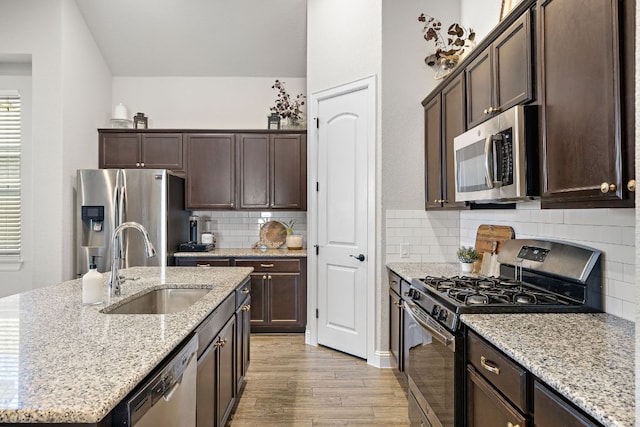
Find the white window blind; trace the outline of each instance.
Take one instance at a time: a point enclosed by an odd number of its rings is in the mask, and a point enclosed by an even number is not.
[[[20,97],[17,91],[9,92],[0,90],[0,258],[12,258],[19,259],[21,244],[21,201],[20,194],[21,188],[20,167],[21,145],[21,108]]]

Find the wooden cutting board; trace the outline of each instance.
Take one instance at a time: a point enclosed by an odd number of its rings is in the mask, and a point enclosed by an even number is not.
[[[475,250],[481,254],[485,252],[492,252],[493,242],[497,242],[497,249],[496,253],[499,253],[502,248],[502,245],[505,240],[513,239],[515,237],[515,233],[512,227],[508,226],[489,225],[483,224],[478,227],[475,244]]]
[[[479,272],[481,271],[482,262],[484,254],[491,254],[494,247],[496,248],[495,253],[499,253],[505,240],[513,239],[515,237],[515,233],[512,227],[508,226],[489,225],[483,224],[478,227],[475,244],[476,251],[480,254],[480,258],[474,264],[474,271]]]

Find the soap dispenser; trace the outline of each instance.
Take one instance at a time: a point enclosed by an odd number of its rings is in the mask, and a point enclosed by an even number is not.
[[[88,305],[101,303],[104,299],[104,294],[103,290],[104,286],[104,282],[103,275],[97,271],[97,266],[95,260],[95,256],[92,256],[88,271],[82,278],[82,303]]]

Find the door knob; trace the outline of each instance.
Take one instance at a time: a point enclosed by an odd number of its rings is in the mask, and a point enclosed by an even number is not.
[[[358,255],[349,255],[349,256],[354,258],[360,261],[361,262],[365,261],[365,256],[364,254],[360,254]]]

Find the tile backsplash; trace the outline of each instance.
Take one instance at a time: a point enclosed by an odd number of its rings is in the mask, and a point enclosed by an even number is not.
[[[193,214],[200,216],[200,233],[206,230],[206,221],[210,221],[210,227],[217,239],[217,248],[251,248],[259,240],[260,228],[266,222],[274,220],[288,223],[292,220],[295,220],[294,232],[303,236],[303,246],[306,247],[307,239],[307,227],[306,212],[286,211],[253,212],[245,211],[194,211]]]
[[[431,212],[408,210],[387,210],[386,217],[387,224],[386,229],[387,241],[386,262],[456,262],[455,251],[459,245],[473,246],[478,226],[482,224],[507,225],[513,227],[517,238],[536,238],[567,241],[596,248],[603,252],[605,311],[635,322],[635,211],[631,209],[609,209],[541,210],[539,201],[519,203],[516,210],[481,210],[441,212]],[[402,244],[408,251],[408,257],[401,257]]]

